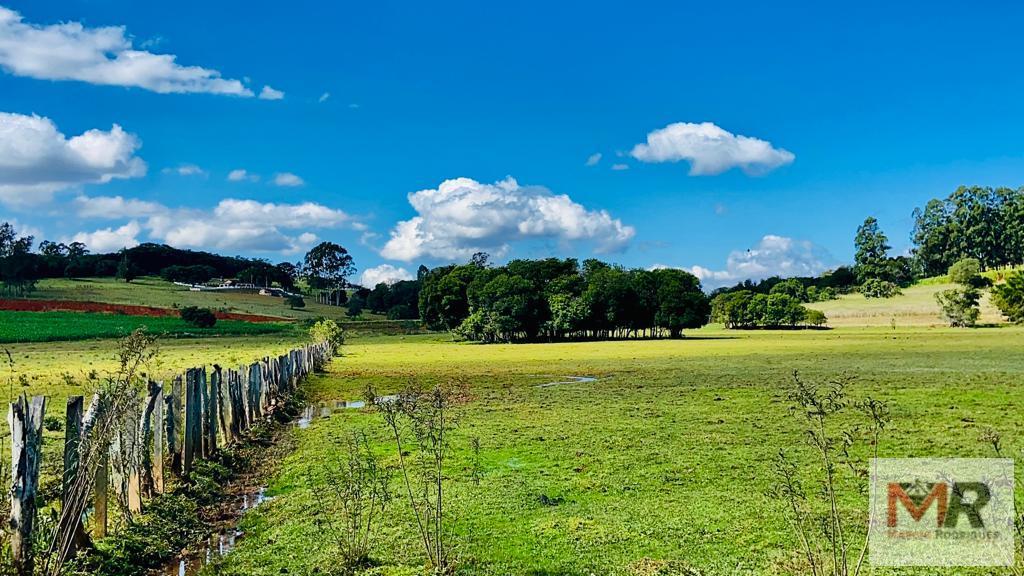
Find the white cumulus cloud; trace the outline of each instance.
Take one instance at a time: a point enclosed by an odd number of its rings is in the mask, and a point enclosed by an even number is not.
[[[69,242],[80,242],[86,245],[90,251],[96,253],[115,252],[125,248],[132,248],[140,243],[137,237],[142,230],[141,224],[134,220],[118,228],[106,228],[90,232],[78,233],[71,238]]]
[[[84,218],[119,220],[129,218],[140,227],[130,236],[134,237],[144,231],[150,240],[164,242],[175,247],[218,250],[222,251],[294,253],[310,248],[319,238],[311,230],[340,229],[364,230],[366,226],[346,212],[311,202],[292,204],[264,203],[246,199],[225,199],[209,210],[190,208],[172,208],[159,203],[113,196],[86,197],[80,195],[73,204],[77,217]],[[104,233],[108,237],[119,230],[105,229],[92,234]]]
[[[501,255],[507,252],[511,242],[533,239],[551,239],[564,242],[575,241],[589,241],[595,243],[597,253],[623,249],[635,234],[635,229],[622,223],[603,210],[589,210],[564,195],[557,195],[541,186],[520,186],[512,177],[492,184],[484,184],[468,178],[458,178],[442,182],[438,188],[409,193],[408,200],[418,215],[395,226],[388,241],[381,251],[381,255],[390,259],[408,261],[423,257],[442,259],[465,258],[481,250]]]
[[[284,172],[275,174],[273,179],[273,183],[278,186],[287,187],[296,187],[304,185],[305,183],[303,179],[297,175],[289,172]]]
[[[381,265],[364,270],[361,276],[359,283],[362,287],[372,288],[380,283],[391,284],[400,281],[413,279],[413,275],[407,269],[387,264],[381,264]]]
[[[132,40],[123,26],[89,28],[78,22],[70,22],[48,25],[26,23],[18,12],[0,6],[0,67],[14,75],[49,80],[72,80],[98,84],[141,88],[159,93],[208,93],[251,97],[254,93],[239,80],[222,78],[219,71],[196,66],[184,66],[177,63],[175,55],[154,53],[134,48]]]
[[[792,163],[795,158],[794,154],[784,149],[773,147],[771,143],[760,139],[731,133],[710,122],[696,123],[679,122],[648,133],[646,143],[635,145],[629,155],[638,160],[652,163],[690,161],[690,175],[715,175],[737,167],[751,175],[762,174],[784,165]]]
[[[747,279],[758,280],[774,276],[786,277],[803,276],[816,276],[829,269],[833,259],[827,251],[809,241],[774,235],[764,235],[755,248],[733,251],[729,255],[724,269],[716,270],[694,265],[689,270],[701,280],[705,287],[713,288],[737,283]]]
[[[125,131],[115,123],[109,131],[94,129],[68,139],[49,118],[0,112],[0,202],[12,205],[29,205],[45,203],[59,190],[86,183],[104,183],[116,178],[130,178],[144,176],[147,168],[145,162],[134,155],[142,143],[136,136]]]
[[[259,99],[266,100],[279,100],[283,99],[285,95],[284,92],[275,89],[268,85],[264,85],[259,95]]]

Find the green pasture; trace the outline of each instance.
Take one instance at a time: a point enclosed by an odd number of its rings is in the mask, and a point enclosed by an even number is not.
[[[935,293],[957,287],[946,280],[945,282],[924,281],[902,289],[902,294],[891,298],[866,298],[860,293],[841,295],[838,299],[824,302],[809,303],[805,306],[823,311],[827,317],[829,326],[861,326],[890,327],[895,323],[896,327],[941,327],[947,323],[940,315],[940,310],[935,298]],[[1003,321],[1003,317],[990,301],[990,290],[984,290],[980,304],[982,313],[978,323],[987,324],[995,324]]]
[[[63,413],[64,400],[71,395],[89,395],[99,380],[113,373],[118,367],[117,339],[0,344],[0,398],[6,399],[24,393],[31,395],[47,394],[50,407],[46,413]],[[190,367],[217,363],[223,366],[234,366],[255,361],[266,356],[278,355],[303,344],[307,339],[305,334],[290,331],[252,336],[221,336],[202,338],[180,338],[165,336],[157,340],[158,355],[145,367],[145,373],[158,380],[166,380]]]
[[[1024,328],[1012,327],[959,330],[901,325],[897,328],[843,328],[827,331],[725,331],[715,327],[689,333],[688,339],[522,345],[478,345],[454,342],[436,335],[358,339],[346,346],[327,372],[306,385],[313,401],[334,407],[337,401],[358,399],[368,384],[387,394],[410,383],[458,382],[466,388],[447,472],[448,508],[459,575],[803,574],[794,533],[788,527],[781,502],[767,495],[774,485],[773,458],[783,448],[804,465],[804,480],[813,491],[812,457],[787,399],[794,370],[814,382],[848,376],[851,397],[883,399],[891,405],[893,423],[880,444],[881,456],[991,456],[978,437],[991,426],[1003,435],[1004,453],[1016,457],[1024,446],[1020,407],[1024,398]],[[364,410],[341,409],[296,433],[297,446],[268,485],[274,499],[244,517],[245,538],[221,566],[221,574],[316,574],[337,569],[337,554],[319,518],[322,513],[307,478],[341,458],[339,438],[351,430],[366,430],[389,463],[396,460],[379,416]],[[372,574],[422,574],[424,559],[409,510],[401,498],[392,503],[375,533]],[[851,481],[842,483],[840,507],[851,522],[864,525],[867,504]],[[479,437],[483,478],[478,486],[472,480],[472,437]],[[595,376],[597,382],[537,386],[571,376]]]
[[[285,323],[258,323],[230,320],[219,320],[214,327],[200,328],[191,325],[176,317],[149,317],[104,313],[64,312],[32,312],[0,311],[0,343],[62,341],[101,338],[117,338],[126,336],[136,329],[144,328],[150,333],[167,337],[209,336],[216,335],[262,335],[296,330],[295,326]]]

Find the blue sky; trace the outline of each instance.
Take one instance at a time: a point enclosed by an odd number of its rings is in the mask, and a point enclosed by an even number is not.
[[[553,255],[602,258],[637,267],[660,265],[695,268],[709,285],[757,275],[814,272],[851,259],[853,231],[866,216],[876,215],[898,253],[908,248],[912,209],[963,184],[1018,186],[1024,173],[1021,50],[1016,39],[1021,7],[999,4],[891,3],[813,6],[775,3],[478,3],[327,3],[177,2],[163,6],[102,0],[48,2],[0,1],[0,157],[0,217],[48,239],[84,239],[101,249],[148,240],[282,260],[296,260],[312,242],[328,239],[348,247],[361,270],[374,269],[378,279],[453,260],[482,248],[502,259]],[[73,139],[93,129],[97,138]]]

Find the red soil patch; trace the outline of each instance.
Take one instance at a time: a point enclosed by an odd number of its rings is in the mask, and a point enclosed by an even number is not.
[[[83,301],[32,300],[0,299],[0,310],[37,312],[62,311],[112,313],[136,316],[161,317],[178,317],[180,310],[145,306],[114,304]],[[287,321],[287,319],[260,315],[214,311],[215,316],[222,320],[237,320],[251,322],[276,322]]]

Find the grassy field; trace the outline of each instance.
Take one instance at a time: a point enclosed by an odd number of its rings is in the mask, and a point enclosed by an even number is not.
[[[123,337],[138,328],[145,328],[148,332],[167,337],[230,335],[259,335],[295,331],[294,326],[286,323],[255,323],[220,319],[212,328],[197,328],[175,317],[147,317],[100,313],[58,312],[24,312],[0,311],[0,343],[60,341]]]
[[[43,394],[48,395],[51,408],[47,413],[63,413],[63,404],[68,395],[89,395],[97,380],[110,374],[117,368],[116,339],[7,344],[0,345],[0,397],[7,399],[24,392],[32,395]],[[224,366],[233,366],[253,361],[268,355],[277,355],[294,348],[305,341],[306,335],[293,331],[254,336],[216,336],[204,338],[161,337],[157,344],[159,353],[151,364],[146,367],[147,374],[158,380],[166,380],[190,367],[218,363]],[[10,366],[4,350],[9,351],[14,366]]]
[[[772,459],[781,447],[807,465],[812,461],[787,397],[794,369],[812,381],[851,375],[850,395],[858,399],[870,395],[891,403],[893,423],[879,450],[883,456],[991,456],[978,437],[989,426],[1002,432],[1005,454],[1017,455],[1024,446],[1024,422],[1018,416],[1024,393],[1018,382],[1024,374],[1024,329],[843,328],[830,331],[726,332],[714,327],[695,332],[686,340],[489,346],[453,343],[440,336],[386,337],[358,340],[347,346],[326,375],[309,381],[312,398],[333,407],[335,401],[358,399],[367,384],[392,393],[413,379],[426,384],[457,379],[466,385],[469,399],[460,407],[447,488],[460,575],[605,575],[689,574],[682,567],[692,567],[704,574],[754,574],[805,573],[794,561],[797,543],[786,522],[782,503],[767,496],[774,483]],[[382,454],[393,454],[378,415],[344,408],[296,433],[297,447],[270,484],[273,501],[244,517],[245,538],[223,566],[225,574],[324,574],[337,567],[337,554],[316,521],[317,501],[306,480],[327,462],[339,460],[338,438],[348,430],[366,429]],[[382,564],[372,574],[420,574],[424,560],[407,506],[400,499],[392,504],[375,536],[373,558]],[[864,521],[866,504],[851,484],[843,484],[841,507],[849,518]],[[471,482],[470,438],[479,437],[484,477],[478,486]],[[595,376],[597,382],[538,387],[571,376]]]
[[[39,282],[36,290],[30,297],[40,299],[69,300],[139,305],[167,308],[191,306],[205,307],[225,311],[297,319],[327,317],[347,321],[344,308],[319,304],[307,297],[305,309],[291,310],[282,298],[249,293],[225,292],[196,292],[155,277],[143,277],[130,283],[120,282],[112,278],[68,279],[44,279]],[[367,313],[366,318],[371,319],[376,317]]]
[[[823,311],[827,317],[829,326],[863,326],[890,327],[894,321],[897,327],[914,326],[941,326],[945,324],[935,299],[935,294],[941,291],[954,288],[948,281],[936,282],[927,281],[902,289],[902,294],[889,299],[879,298],[869,299],[858,293],[839,296],[837,300],[806,304],[807,307]],[[989,291],[985,290],[981,302],[981,315],[979,322],[983,324],[995,324],[1003,321],[1001,314],[990,302]]]

